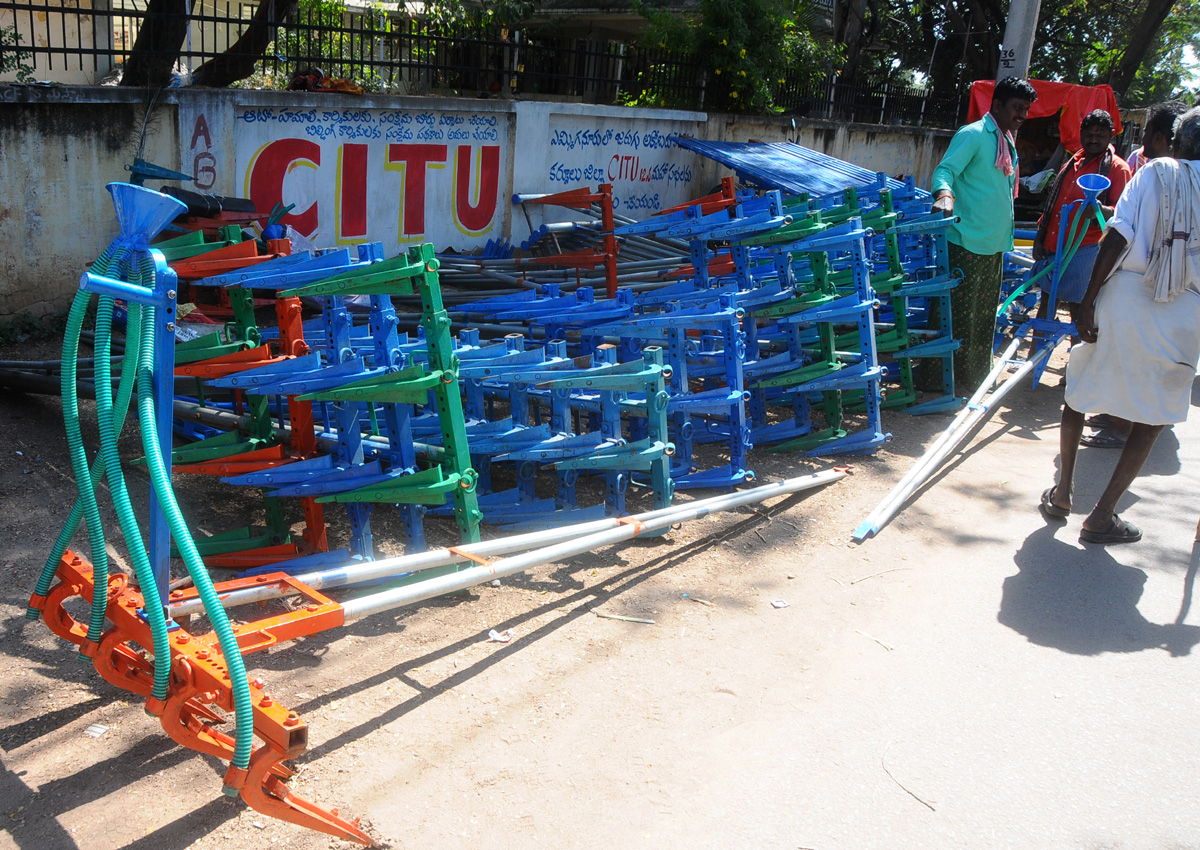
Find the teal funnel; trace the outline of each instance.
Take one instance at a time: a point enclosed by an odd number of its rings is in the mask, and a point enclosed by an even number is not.
[[[1076,179],[1077,184],[1084,194],[1084,199],[1085,205],[1091,205],[1096,203],[1096,199],[1098,195],[1110,187],[1111,181],[1106,177],[1102,175],[1093,173],[1082,175]]]
[[[107,188],[112,197],[121,232],[120,239],[137,247],[145,247],[175,218],[187,210],[186,205],[171,196],[128,183],[114,182],[108,184]]]

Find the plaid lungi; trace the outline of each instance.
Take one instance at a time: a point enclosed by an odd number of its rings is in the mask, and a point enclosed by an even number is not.
[[[969,397],[993,368],[993,346],[1001,282],[1003,254],[982,255],[973,253],[954,243],[950,243],[948,257],[951,270],[958,268],[963,272],[963,280],[950,293],[954,337],[962,341],[954,356],[955,391],[958,395]]]

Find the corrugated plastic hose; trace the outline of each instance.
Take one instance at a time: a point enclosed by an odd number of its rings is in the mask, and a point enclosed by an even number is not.
[[[69,314],[65,333],[62,360],[61,390],[64,422],[74,476],[87,528],[93,568],[94,589],[87,638],[92,644],[99,643],[104,625],[108,590],[108,564],[101,521],[82,436],[76,383],[78,351],[81,330],[90,300],[90,294],[81,290],[75,295]],[[88,657],[82,650],[81,655]]]
[[[1069,246],[1063,253],[1063,258],[1059,267],[1065,269],[1069,264],[1080,247],[1087,231],[1086,224],[1083,231],[1076,239],[1075,235],[1082,216],[1082,207],[1073,218],[1072,225],[1069,231],[1068,242]],[[1030,286],[1048,272],[1053,269],[1053,265],[1048,264],[1018,287],[1001,305],[996,312],[997,317],[1003,314],[1010,304],[1023,294]],[[1102,231],[1105,226],[1105,220],[1097,205],[1095,209],[1095,216]]]
[[[103,295],[99,302],[96,325],[96,397],[101,443],[101,463],[107,477],[111,496],[144,600],[144,610],[151,630],[154,659],[154,677],[152,697],[161,701],[167,697],[171,664],[168,630],[164,607],[167,601],[160,599],[153,568],[143,540],[125,483],[118,448],[120,426],[115,421],[111,383],[111,323],[113,299]],[[131,304],[129,309],[128,330],[130,337],[141,336],[141,305]],[[122,421],[129,397],[125,384],[127,370],[123,364],[122,384],[119,391],[122,396]]]
[[[60,532],[36,584],[35,594],[44,598],[49,591],[59,564],[83,517],[83,497],[77,497],[67,520]],[[122,367],[122,379],[118,394],[119,423],[123,426],[135,384],[138,338],[132,335],[127,341],[127,355]],[[104,275],[113,275],[117,264],[115,249],[110,245],[91,267],[91,271]],[[87,480],[94,494],[96,484],[104,477],[103,457],[98,457],[94,462]],[[31,605],[26,612],[27,618],[37,620],[41,611]],[[134,313],[131,309],[130,320],[134,321]]]
[[[234,700],[236,724],[235,743],[232,765],[240,770],[247,768],[253,746],[253,708],[246,671],[237,641],[214,586],[180,511],[160,453],[153,388],[153,353],[157,308],[150,308],[143,326],[142,348],[138,370],[138,410],[144,450],[152,484],[181,556],[193,581],[218,640],[229,675]],[[237,794],[236,789],[225,788],[226,793]]]

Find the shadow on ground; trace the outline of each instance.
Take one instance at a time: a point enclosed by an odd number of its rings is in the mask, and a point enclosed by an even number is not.
[[[1187,656],[1200,640],[1200,628],[1180,623],[1158,624],[1147,621],[1137,608],[1147,577],[1145,571],[1118,563],[1105,547],[1081,548],[1055,538],[1055,527],[1047,526],[1030,534],[1013,558],[1020,573],[1005,579],[998,621],[1026,637],[1030,642],[1074,654],[1093,655],[1105,652],[1134,652],[1149,649],[1165,649],[1173,656]],[[1189,599],[1196,557],[1193,552],[1193,567],[1185,584],[1185,599]]]

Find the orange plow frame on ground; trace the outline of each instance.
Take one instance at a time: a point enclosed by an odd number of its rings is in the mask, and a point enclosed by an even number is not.
[[[130,586],[127,575],[116,572],[109,580],[106,616],[111,623],[94,650],[93,661],[99,674],[109,683],[146,699],[146,713],[158,717],[167,735],[181,745],[228,762],[234,757],[234,738],[216,728],[225,719],[216,709],[232,714],[234,707],[230,675],[215,635],[193,635],[177,625],[170,631],[171,675],[167,699],[152,699],[153,665],[146,652],[153,644],[149,624],[139,612],[145,603],[142,594]],[[260,740],[245,771],[230,766],[225,775],[226,794],[238,794],[252,808],[268,816],[368,846],[375,843],[358,825],[339,816],[337,809],[325,809],[291,791],[284,781],[295,772],[282,763],[306,752],[309,729],[298,714],[277,703],[264,689],[261,679],[250,681],[255,736]],[[342,606],[282,572],[221,583],[215,586],[219,594],[251,587],[286,584],[308,600],[300,609],[233,627],[243,656],[279,643],[344,625],[345,619]],[[32,596],[30,606],[42,611],[48,627],[61,638],[83,648],[88,628],[66,612],[65,603],[75,597],[92,600],[94,570],[86,560],[68,549],[55,573],[58,581],[44,597]],[[171,602],[183,602],[196,591],[172,591]]]

